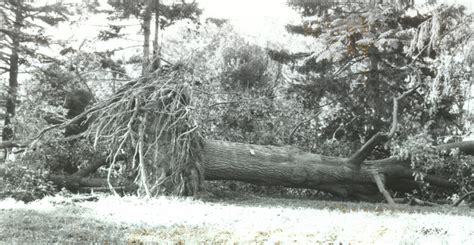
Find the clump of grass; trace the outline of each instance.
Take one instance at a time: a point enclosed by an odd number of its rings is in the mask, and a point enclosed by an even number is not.
[[[34,242],[40,244],[81,242],[88,243],[102,243],[106,242],[110,243],[126,241],[127,237],[126,227],[118,226],[97,220],[91,219],[88,217],[81,217],[82,210],[78,207],[74,208],[65,208],[48,212],[44,212],[33,210],[17,210],[13,211],[7,210],[0,210],[1,221],[0,222],[1,229],[0,236],[0,240],[8,244],[22,244]]]

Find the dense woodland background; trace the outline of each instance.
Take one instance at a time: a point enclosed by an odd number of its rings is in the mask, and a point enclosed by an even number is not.
[[[418,188],[404,192],[389,190],[392,197],[416,197],[427,201],[449,202],[473,190],[474,181],[473,160],[468,150],[439,147],[447,143],[460,142],[470,137],[472,120],[473,16],[462,6],[440,5],[433,1],[414,6],[412,1],[400,0],[375,2],[290,0],[287,4],[301,15],[301,23],[286,25],[287,33],[263,45],[235,30],[231,22],[225,19],[201,18],[202,11],[198,2],[132,1],[92,1],[46,4],[16,0],[6,0],[0,7],[0,69],[3,89],[4,123],[1,145],[4,151],[2,192],[8,195],[19,195],[23,198],[33,199],[57,192],[59,183],[66,183],[69,176],[82,177],[78,171],[95,164],[97,171],[86,181],[64,186],[74,191],[87,191],[93,188],[115,186],[117,190],[145,195],[168,194],[186,194],[191,187],[182,187],[178,193],[169,188],[147,188],[142,172],[153,152],[143,149],[139,144],[122,147],[122,129],[136,127],[135,141],[153,142],[138,133],[144,122],[152,121],[170,131],[191,134],[175,153],[189,153],[194,149],[194,129],[204,139],[219,140],[249,144],[295,147],[302,151],[336,157],[349,157],[378,133],[396,130],[389,139],[376,144],[365,159],[372,160],[393,157],[408,161]],[[140,118],[127,125],[127,115],[133,116],[135,105],[149,105],[147,101],[127,100],[133,93],[145,93],[148,88],[172,89],[176,107],[164,116]],[[100,28],[97,34],[76,44],[52,35],[58,28],[100,17],[107,17],[107,23],[96,23]],[[209,188],[327,197],[339,197],[330,191],[262,187],[225,181],[211,184]],[[176,185],[184,175],[173,171],[182,171],[184,166],[178,165],[172,172],[156,169],[153,187],[169,183],[158,178],[156,170]],[[441,176],[450,183],[448,188],[437,188],[423,179],[428,175]],[[394,98],[411,91],[409,95],[398,101],[398,110],[394,109]],[[394,128],[394,111],[398,112],[398,120]],[[177,122],[186,128],[177,128],[173,122]],[[163,115],[166,105],[156,115]],[[108,117],[118,119],[108,122],[104,120]]]

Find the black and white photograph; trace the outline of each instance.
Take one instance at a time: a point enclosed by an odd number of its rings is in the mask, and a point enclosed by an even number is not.
[[[248,244],[283,245],[287,244],[474,245],[474,0],[0,0],[0,244]]]

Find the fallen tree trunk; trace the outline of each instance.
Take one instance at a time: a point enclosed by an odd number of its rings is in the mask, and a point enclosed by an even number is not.
[[[392,124],[388,132],[379,132],[374,135],[358,150],[348,158],[334,157],[308,153],[291,146],[282,147],[246,144],[203,139],[196,131],[198,127],[189,116],[186,105],[189,105],[187,86],[175,87],[170,89],[150,90],[148,79],[141,82],[134,83],[130,89],[135,93],[121,93],[70,120],[69,123],[88,115],[99,120],[93,122],[85,135],[96,137],[94,143],[100,142],[110,144],[110,153],[111,167],[115,164],[118,154],[125,150],[130,157],[126,162],[136,173],[136,183],[147,196],[163,193],[174,193],[180,195],[190,195],[195,194],[203,180],[234,180],[263,185],[274,185],[322,190],[346,198],[375,201],[384,198],[390,203],[395,203],[387,190],[407,192],[420,187],[422,183],[415,181],[410,161],[395,157],[379,160],[367,160],[374,148],[392,138],[398,128],[398,102],[416,91],[416,87],[393,99]],[[108,162],[98,161],[69,176],[51,176],[51,180],[59,186],[74,189],[82,187],[102,187],[111,184],[103,179],[86,179],[87,175]],[[425,176],[424,180],[433,185],[448,189],[456,187],[448,179],[434,176]],[[471,153],[472,143],[466,142],[437,147],[440,152],[458,147],[461,151]],[[38,138],[52,127],[42,131]],[[67,123],[56,127],[67,127]],[[158,79],[155,85],[161,85]]]
[[[391,190],[405,192],[420,187],[421,183],[414,181],[413,172],[410,168],[410,162],[393,157],[381,160],[367,161],[362,162],[360,169],[354,167],[348,158],[340,158],[308,153],[291,146],[284,147],[256,145],[209,140],[205,140],[203,150],[203,165],[206,180],[234,180],[252,183],[260,185],[277,185],[289,187],[306,188],[321,190],[346,198],[365,200],[381,200],[382,196],[373,177],[374,170],[383,175],[386,187]],[[455,186],[446,179],[434,176],[426,176],[424,180],[433,185],[445,188],[454,188]]]
[[[204,140],[202,150],[202,165],[204,169],[204,179],[209,180],[233,180],[262,185],[267,185],[314,189],[324,191],[345,198],[372,201],[382,200],[383,196],[380,192],[373,176],[374,171],[380,173],[383,177],[386,188],[393,191],[407,192],[420,187],[421,183],[414,180],[409,160],[401,160],[395,157],[378,160],[364,161],[359,168],[355,168],[348,158],[340,158],[308,153],[291,146],[284,146],[256,145],[213,140]],[[51,175],[50,180],[60,188],[64,187],[70,190],[76,191],[82,188],[103,187],[108,187],[107,180],[102,178],[87,178],[88,175],[94,172],[101,166],[107,165],[107,161],[99,159],[82,168],[72,175]],[[469,146],[474,147],[474,142],[470,141],[443,145],[436,147],[441,151],[457,148],[469,154],[472,150]],[[432,185],[448,189],[456,187],[445,178],[433,176],[426,176],[424,180]]]

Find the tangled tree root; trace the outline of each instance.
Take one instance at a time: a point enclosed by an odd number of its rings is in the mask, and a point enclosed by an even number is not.
[[[149,196],[161,194],[192,195],[196,194],[199,190],[204,177],[200,161],[200,149],[202,145],[202,139],[197,130],[197,125],[192,119],[192,111],[189,103],[191,95],[189,85],[192,80],[192,74],[183,68],[177,68],[166,71],[162,70],[158,72],[129,83],[112,97],[96,105],[84,113],[89,119],[89,129],[83,134],[91,137],[94,141],[94,146],[101,144],[111,147],[108,158],[111,163],[109,169],[109,187],[113,190],[111,182],[111,171],[117,163],[117,157],[125,152],[128,156],[125,165],[126,171],[139,187],[139,194]]]

